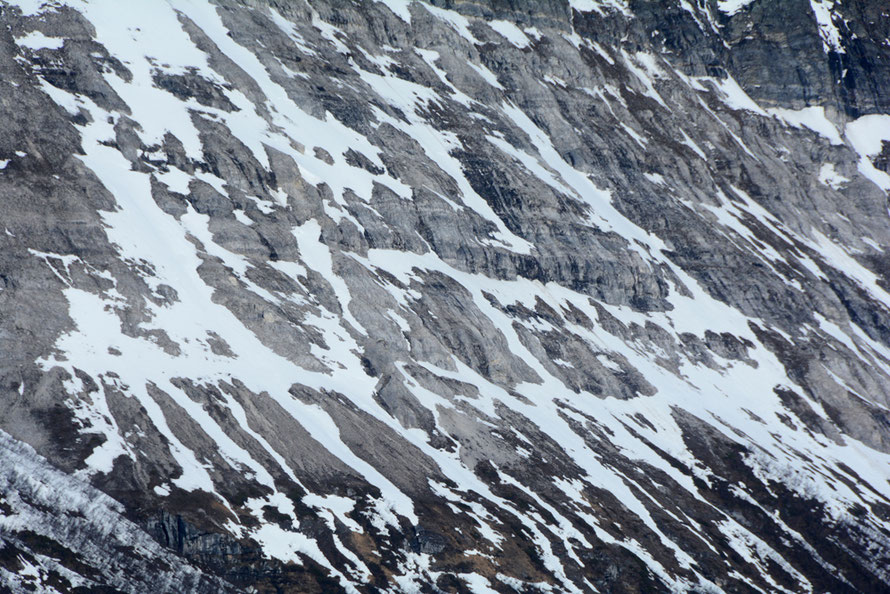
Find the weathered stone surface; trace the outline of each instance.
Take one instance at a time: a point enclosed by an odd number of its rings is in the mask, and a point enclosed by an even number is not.
[[[875,592],[890,589],[890,288],[887,156],[890,149],[890,27],[882,2],[611,0],[445,0],[404,2],[271,0],[111,4],[12,0],[0,7],[0,523],[0,586],[13,590],[228,591],[792,591]]]

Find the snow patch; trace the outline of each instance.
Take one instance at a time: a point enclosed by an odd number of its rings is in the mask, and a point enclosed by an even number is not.
[[[24,36],[16,39],[16,43],[20,46],[25,47],[33,51],[44,49],[59,49],[64,45],[65,39],[56,37],[49,37],[39,31],[33,31]]]
[[[833,145],[842,145],[843,141],[836,127],[825,115],[824,106],[811,106],[799,110],[795,110],[780,108],[771,108],[766,111],[771,114],[790,125],[800,128],[805,127],[828,139]]]
[[[841,41],[841,35],[833,20],[834,15],[833,11],[835,4],[835,0],[810,0],[810,5],[819,27],[819,32],[825,53],[835,52],[838,53],[846,53]]]
[[[415,0],[375,0],[375,2],[385,5],[392,12],[406,23],[411,24],[411,13],[409,9],[410,6]]]
[[[874,114],[861,117],[847,124],[845,130],[845,135],[850,144],[860,157],[858,165],[859,172],[886,192],[890,192],[890,175],[874,166],[871,159],[881,153],[884,142],[890,142],[890,115]]]
[[[719,79],[711,77],[700,77],[700,80],[706,80],[712,83],[722,96],[723,102],[732,109],[739,110],[747,110],[764,116],[768,115],[741,87],[734,78],[728,75],[725,79]]]
[[[824,163],[819,170],[818,178],[819,182],[836,190],[842,189],[850,180],[836,171],[833,163]]]
[[[494,20],[487,23],[491,28],[515,46],[520,49],[528,47],[531,43],[527,35],[512,22],[501,20]]]
[[[478,65],[471,62],[467,62],[467,65],[471,68],[487,83],[491,86],[501,90],[505,90],[503,86],[499,82],[495,74],[491,72],[488,68],[483,65],[479,64]]]
[[[579,12],[595,12],[600,15],[604,15],[609,11],[616,11],[620,12],[626,16],[631,16],[626,0],[569,0],[569,5],[575,10]]]
[[[644,86],[643,94],[653,99],[663,107],[669,111],[670,110],[654,86],[654,80],[658,78],[662,72],[657,66],[652,56],[643,52],[638,52],[632,56],[622,49],[621,52],[627,67]]]
[[[717,0],[717,6],[719,10],[731,16],[746,8],[748,6],[754,2],[754,0]]]
[[[482,43],[472,34],[470,28],[470,22],[468,18],[452,10],[448,10],[437,7],[424,2],[421,5],[424,9],[438,19],[446,23],[465,40],[474,45]]]
[[[680,133],[684,139],[680,143],[688,147],[699,156],[702,160],[707,160],[706,154],[704,152],[689,136],[684,130],[680,129]]]

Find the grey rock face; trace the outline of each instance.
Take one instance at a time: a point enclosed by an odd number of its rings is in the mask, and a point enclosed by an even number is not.
[[[208,1],[130,4],[8,1],[0,9],[0,580],[13,591],[111,587],[123,591],[728,591],[879,592],[890,587],[890,288],[887,154],[890,149],[890,32],[881,2],[519,1]]]
[[[3,433],[0,437],[4,474],[0,485],[0,532],[4,545],[0,570],[5,589],[25,592],[43,588],[62,591],[86,591],[99,589],[158,591],[220,592],[235,591],[226,581],[206,575],[150,538],[140,527],[127,519],[122,505],[84,482],[53,468],[31,448]]]

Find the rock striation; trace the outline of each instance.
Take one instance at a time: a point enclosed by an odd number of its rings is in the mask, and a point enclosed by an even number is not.
[[[878,0],[143,0],[122,4],[94,0],[6,0],[0,11],[0,589],[53,592],[880,592],[890,588],[890,15]]]

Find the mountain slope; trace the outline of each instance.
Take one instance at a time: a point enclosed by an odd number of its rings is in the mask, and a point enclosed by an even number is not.
[[[1,7],[0,281],[1,572],[13,591],[106,586],[140,592],[156,570],[155,588],[166,591],[882,591],[890,589],[890,272],[887,194],[890,189],[890,32],[881,2],[624,0],[413,2],[175,0],[130,2],[13,0]]]

